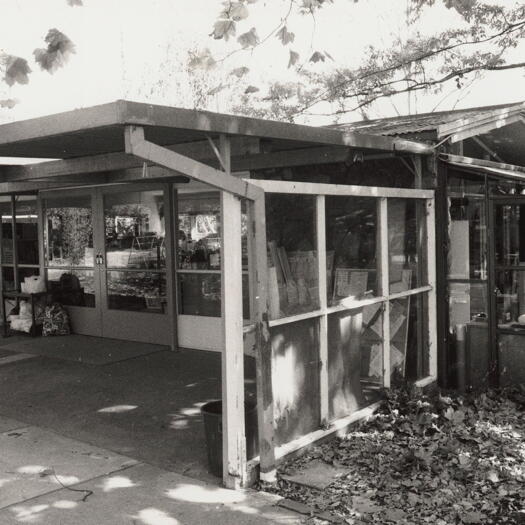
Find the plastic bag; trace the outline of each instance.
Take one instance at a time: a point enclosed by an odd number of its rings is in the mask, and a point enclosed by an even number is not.
[[[36,293],[45,292],[46,288],[45,281],[43,276],[39,276],[33,275],[24,279],[24,283],[21,286],[21,291],[27,293]]]

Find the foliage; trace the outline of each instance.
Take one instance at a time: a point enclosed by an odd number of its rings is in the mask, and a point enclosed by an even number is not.
[[[335,480],[324,492],[280,480],[278,488],[264,487],[276,491],[287,498],[303,502],[321,511],[327,511],[347,524],[379,523],[452,525],[457,524],[516,524],[525,522],[525,452],[524,435],[525,389],[512,391],[492,391],[464,397],[447,396],[437,393],[430,396],[414,395],[406,390],[391,391],[379,413],[343,438],[318,447],[281,467],[281,473],[300,469],[315,457],[335,466],[348,468],[347,474]]]
[[[63,251],[61,257],[67,260],[73,265],[77,265],[84,261],[86,255],[85,250],[92,242],[92,231],[93,231],[91,210],[87,208],[52,208],[47,211],[47,218],[51,226],[50,233],[53,243],[61,247]]]
[[[302,100],[295,100],[295,117],[309,113],[320,104],[329,102],[334,108],[331,113],[336,115],[365,108],[377,100],[405,93],[437,92],[450,82],[454,83],[458,91],[473,81],[483,72],[525,67],[525,62],[507,62],[508,51],[515,48],[525,35],[525,7],[522,2],[506,2],[483,0],[409,0],[407,14],[410,36],[397,39],[391,47],[384,49],[370,46],[359,67],[350,68],[338,63],[330,72],[316,71],[316,66],[333,58],[326,50],[315,49],[303,57],[290,46],[297,42],[290,25],[290,15],[293,9],[313,17],[321,8],[334,2],[325,0],[291,0],[288,11],[274,30],[263,38],[247,38],[245,32],[237,38],[241,50],[252,50],[272,37],[277,38],[288,51],[288,67],[296,70],[298,75],[297,85],[307,86],[302,95]],[[236,35],[238,28],[249,19],[252,0],[226,0],[223,6],[212,34],[214,38],[228,40]],[[430,35],[421,33],[416,26],[422,15],[439,5],[458,13],[460,22],[456,27]],[[264,116],[264,110],[270,118],[275,112],[271,94],[261,91],[249,100],[244,112],[253,115]],[[266,91],[280,94],[279,83],[274,83]],[[292,114],[289,107],[286,113],[289,118]]]

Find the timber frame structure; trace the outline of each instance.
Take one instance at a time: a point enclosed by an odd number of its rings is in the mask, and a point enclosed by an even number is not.
[[[304,446],[345,428],[355,420],[368,414],[374,405],[330,422],[328,411],[327,333],[328,315],[338,312],[354,312],[368,305],[379,304],[383,312],[384,361],[384,387],[390,386],[390,305],[392,301],[418,295],[425,298],[427,323],[428,373],[417,385],[425,386],[437,379],[435,240],[434,191],[422,187],[428,175],[426,156],[434,154],[434,149],[426,144],[398,138],[372,136],[326,128],[319,128],[121,101],[109,104],[0,126],[0,156],[54,159],[25,165],[0,165],[0,194],[7,195],[39,192],[45,190],[151,182],[183,184],[191,179],[221,192],[221,282],[221,300],[223,333],[222,372],[224,484],[229,487],[246,486],[258,467],[263,481],[275,481],[276,461]],[[306,195],[315,199],[319,286],[319,307],[315,311],[280,319],[270,319],[268,309],[266,200],[273,193]],[[330,196],[367,197],[376,200],[381,254],[379,263],[380,289],[378,297],[343,302],[337,306],[327,305],[325,242],[325,199]],[[317,430],[278,446],[275,440],[274,392],[279,385],[272,384],[271,328],[315,318],[319,325],[319,366],[321,424]],[[362,158],[407,158],[414,164],[415,184],[410,188],[365,186],[344,184],[262,180],[232,174],[271,168],[347,162],[356,153]],[[389,288],[388,229],[388,199],[414,199],[424,204],[420,240],[427,254],[426,280],[410,290],[392,293]],[[257,384],[259,456],[248,461],[246,455],[243,367],[245,337],[254,333]],[[243,326],[241,247],[241,204],[244,200],[247,206],[252,324]],[[172,347],[177,347],[176,326],[173,322]],[[176,243],[169,248],[174,254]]]

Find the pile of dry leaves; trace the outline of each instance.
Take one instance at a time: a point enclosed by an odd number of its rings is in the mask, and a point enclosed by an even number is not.
[[[388,392],[384,405],[377,414],[343,439],[338,439],[313,449],[305,455],[282,466],[280,470],[281,475],[303,469],[311,462],[320,460],[346,470],[324,490],[318,490],[281,479],[277,488],[264,487],[292,500],[304,503],[320,512],[328,512],[343,523],[353,524],[378,523],[451,525],[456,524],[525,524],[525,391],[492,391],[466,397],[451,397],[436,393],[428,396],[414,395],[405,390]]]

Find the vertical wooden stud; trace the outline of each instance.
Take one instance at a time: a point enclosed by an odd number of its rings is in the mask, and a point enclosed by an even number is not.
[[[436,253],[435,220],[435,202],[433,198],[426,201],[427,209],[427,226],[426,224],[427,234],[428,284],[432,287],[428,294],[428,328],[429,376],[436,378],[438,373],[437,356],[437,346],[438,342],[437,333],[437,312],[436,289]]]
[[[272,352],[268,311],[268,282],[265,197],[264,191],[260,195],[255,201],[250,203],[251,217],[250,225],[253,238],[252,248],[253,247],[254,297],[256,330],[256,372],[258,429],[260,465],[260,479],[268,483],[276,483],[275,440],[273,389],[272,378]]]
[[[14,289],[20,291],[20,281],[18,265],[18,248],[17,243],[16,220],[16,199],[15,195],[11,195],[11,203],[12,225],[12,239],[13,261],[14,283]]]
[[[246,453],[244,395],[244,373],[242,290],[241,208],[240,199],[230,193],[222,191],[221,197],[221,308],[224,342],[222,356],[222,418],[223,440],[223,483],[230,488],[239,488],[246,483]],[[229,175],[230,165],[230,140],[221,134],[220,143],[220,150],[226,171]]]
[[[389,246],[388,229],[388,199],[383,197],[379,199],[378,204],[380,259],[379,269],[380,279],[380,294],[386,298],[389,294],[389,254],[388,250]],[[383,315],[383,382],[384,388],[389,388],[391,383],[390,360],[390,303],[387,299],[384,304]]]
[[[166,267],[166,284],[168,292],[168,314],[170,318],[170,346],[172,351],[178,350],[177,324],[178,317],[177,292],[177,275],[178,233],[178,226],[177,191],[171,184],[163,185],[165,200],[165,231]]]
[[[319,300],[319,304],[320,308],[323,312],[319,319],[319,342],[320,382],[320,407],[321,425],[326,426],[329,422],[329,387],[328,364],[328,319],[326,311],[327,309],[327,275],[326,256],[325,195],[318,195],[316,198],[316,231],[317,253],[317,261]]]

